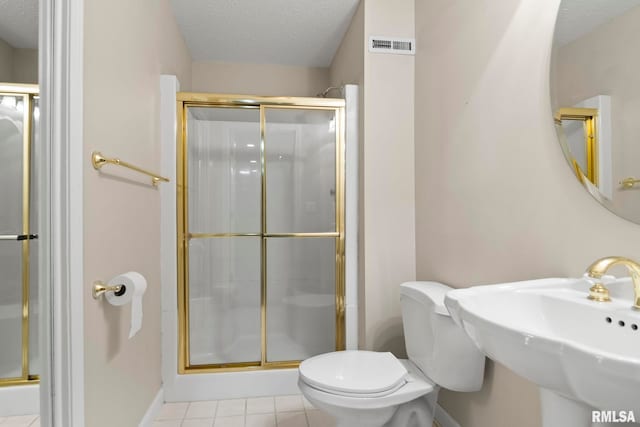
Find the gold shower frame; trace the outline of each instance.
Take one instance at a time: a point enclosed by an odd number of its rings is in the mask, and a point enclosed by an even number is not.
[[[555,123],[561,127],[562,121],[566,120],[579,121],[583,123],[584,140],[586,156],[586,171],[581,171],[581,167],[567,146],[567,150],[570,154],[572,164],[578,180],[582,180],[581,175],[585,175],[587,179],[597,186],[599,185],[599,177],[598,173],[599,167],[599,141],[597,135],[597,125],[598,109],[589,108],[566,107],[568,108],[559,108],[556,112],[554,119]]]
[[[39,85],[24,84],[0,83],[0,96],[9,96],[22,97],[24,109],[23,137],[22,202],[22,235],[30,236],[31,161],[33,121],[32,112],[33,99],[39,95]],[[26,239],[21,242],[22,260],[22,325],[21,366],[22,372],[20,377],[6,378],[0,378],[0,387],[35,384],[39,383],[39,375],[30,374],[29,346],[30,328],[29,322],[30,300],[30,239]]]
[[[245,95],[178,92],[177,97],[177,226],[178,284],[178,372],[182,374],[294,368],[300,364],[299,360],[268,362],[266,358],[267,350],[266,315],[267,310],[266,253],[267,238],[290,237],[335,237],[336,246],[336,335],[336,350],[345,350],[345,148],[345,103],[344,99],[291,97],[269,97]],[[188,107],[247,108],[260,109],[261,201],[261,233],[189,233],[188,222],[188,196],[187,135],[186,116]],[[190,364],[188,267],[189,257],[189,240],[193,238],[222,237],[240,237],[243,236],[261,237],[261,277],[260,281],[261,345],[261,361],[217,364],[195,365]],[[265,109],[285,109],[324,110],[335,111],[336,125],[336,231],[323,233],[266,233],[266,172],[265,149]]]

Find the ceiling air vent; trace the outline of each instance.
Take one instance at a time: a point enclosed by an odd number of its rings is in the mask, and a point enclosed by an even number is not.
[[[371,36],[369,39],[369,52],[378,53],[406,54],[413,55],[415,54],[415,39],[406,39],[394,38]]]

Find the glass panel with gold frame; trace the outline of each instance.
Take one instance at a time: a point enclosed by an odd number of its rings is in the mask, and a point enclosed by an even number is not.
[[[303,358],[322,352],[344,349],[344,99],[262,97],[190,93],[179,93],[177,106],[178,128],[177,142],[178,150],[178,233],[179,373],[296,367]],[[321,333],[324,338],[320,347],[308,341],[318,330],[300,331],[302,321],[325,325]],[[305,257],[306,261],[328,260],[315,275],[303,268],[291,269]],[[267,356],[269,342],[283,350],[276,340],[288,341],[290,350]],[[323,320],[310,319],[307,305],[325,308],[313,311]],[[286,282],[296,284],[284,293],[281,285]],[[320,184],[316,181],[321,174],[325,179]]]
[[[584,176],[596,186],[599,184],[598,169],[598,142],[596,128],[596,124],[598,113],[598,109],[586,108],[561,108],[557,110],[554,118],[560,138],[563,150],[568,159],[573,166],[579,181]]]
[[[0,88],[0,178],[4,184],[0,190],[0,198],[3,202],[0,206],[0,268],[4,273],[0,279],[0,341],[4,344],[0,354],[0,386],[20,385],[37,383],[39,378],[32,366],[36,359],[32,356],[37,353],[37,337],[33,336],[35,332],[33,328],[38,318],[31,315],[36,312],[32,308],[34,295],[32,291],[38,287],[32,285],[34,268],[31,263],[32,243],[37,236],[33,231],[31,225],[35,220],[31,207],[33,197],[31,189],[32,174],[31,157],[34,134],[34,120],[38,115],[37,107],[38,85],[1,83]]]

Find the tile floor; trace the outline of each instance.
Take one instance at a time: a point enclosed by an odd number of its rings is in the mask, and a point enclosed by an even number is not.
[[[300,395],[289,395],[287,396],[273,396],[256,398],[193,402],[165,403],[151,427],[336,427],[335,420],[327,414],[315,408],[305,399]],[[5,427],[1,423],[0,427]]]
[[[24,415],[20,416],[0,417],[0,427],[40,427],[40,420],[38,415]]]

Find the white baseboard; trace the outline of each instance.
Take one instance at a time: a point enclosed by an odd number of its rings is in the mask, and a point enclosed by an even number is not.
[[[39,394],[41,386],[37,385],[27,385],[0,387],[0,417],[40,414],[40,399]]]
[[[211,374],[203,374],[175,375],[170,383],[165,382],[164,393],[165,401],[172,402],[227,399],[296,394],[300,393],[297,383],[298,379],[298,369],[275,369],[273,370],[264,370],[237,372],[227,372]]]
[[[149,427],[160,411],[162,406],[164,402],[164,391],[161,387],[154,399],[147,410],[145,414],[140,422],[138,427]]]
[[[438,404],[435,411],[435,419],[441,427],[461,427],[459,423],[448,413]]]

